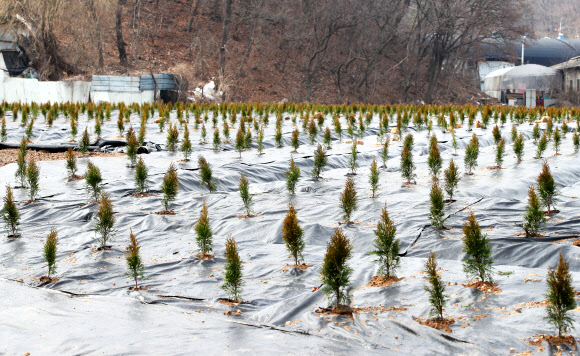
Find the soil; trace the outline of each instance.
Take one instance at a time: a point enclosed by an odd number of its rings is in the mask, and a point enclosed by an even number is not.
[[[498,283],[488,281],[484,282],[480,281],[472,281],[462,285],[467,288],[472,288],[477,289],[487,294],[499,294],[503,291],[501,289],[497,288],[498,284]]]
[[[302,264],[295,265],[297,264],[291,265],[286,265],[281,269],[284,271],[288,271],[286,270],[294,268],[300,270],[305,270],[311,266],[307,263],[302,263]]]
[[[232,301],[228,299],[223,299],[225,300],[220,300],[219,303],[226,305],[238,305],[242,303],[242,301]]]
[[[436,329],[445,331],[447,333],[451,333],[452,331],[449,327],[454,324],[455,320],[452,318],[444,318],[440,320],[436,319],[432,319],[414,318],[416,319],[414,320],[423,325],[431,327]]]
[[[39,161],[45,161],[66,160],[66,152],[61,152],[53,153],[45,151],[28,150],[26,156],[28,160],[33,159],[38,162]],[[16,163],[18,155],[19,149],[2,149],[0,152],[0,167],[13,163]],[[100,157],[115,157],[124,156],[124,153],[115,153],[95,152],[91,152],[87,154],[83,154],[75,151],[75,155],[77,158]]]
[[[208,254],[204,254],[200,253],[195,256],[200,260],[204,261],[206,260],[210,260],[214,258],[215,256],[216,255]]]
[[[175,211],[172,209],[170,210],[166,210],[155,212],[155,214],[162,215],[176,215]]]
[[[573,245],[576,246],[580,247],[580,238],[579,238],[577,239],[573,242]]]
[[[560,213],[560,211],[558,210],[550,210],[543,213],[546,215],[550,215]]]
[[[144,286],[138,286],[136,287],[134,286],[129,288],[130,291],[138,291],[147,290],[151,288],[152,287]]]
[[[541,346],[543,341],[547,342],[552,346],[557,346],[564,345],[571,346],[572,350],[576,350],[575,342],[576,342],[575,338],[571,335],[562,336],[560,337],[556,335],[548,335],[542,334],[533,337],[532,340],[527,341],[527,343],[533,346],[539,347],[541,349],[538,351],[543,351],[544,347]]]
[[[47,276],[42,276],[39,280],[41,284],[48,284],[57,282],[57,281],[61,279],[59,277],[55,277],[51,278]]]
[[[106,245],[102,247],[98,247],[97,249],[93,249],[92,252],[95,253],[107,250],[109,250],[113,247],[110,245]]]
[[[137,197],[147,197],[152,195],[156,195],[153,193],[133,193],[130,195]]]
[[[404,277],[402,278],[397,278],[396,276],[392,276],[387,278],[383,276],[373,276],[370,281],[368,285],[368,287],[384,287],[389,286],[400,281],[404,279]]]
[[[223,315],[242,315],[242,313],[239,309],[235,312],[231,310],[229,310],[223,313]]]

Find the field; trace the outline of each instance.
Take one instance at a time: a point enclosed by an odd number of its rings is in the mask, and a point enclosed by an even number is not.
[[[77,153],[78,175],[84,175],[89,160],[101,170],[104,191],[110,195],[116,219],[110,249],[100,250],[94,220],[100,205],[87,193],[85,179],[70,179],[62,153],[38,153],[40,173],[39,193],[33,202],[16,177],[16,150],[3,150],[0,186],[11,185],[22,218],[17,239],[5,232],[0,240],[0,354],[184,354],[196,350],[217,354],[484,354],[535,353],[550,354],[559,348],[576,354],[578,344],[557,346],[542,341],[543,335],[554,335],[555,330],[546,320],[546,271],[558,264],[559,252],[569,263],[575,291],[580,287],[580,221],[580,155],[572,144],[579,114],[574,108],[545,112],[504,109],[506,124],[497,123],[506,144],[502,167],[497,167],[493,107],[443,107],[313,106],[289,104],[253,105],[233,104],[226,110],[204,104],[173,108],[164,106],[78,107],[76,142],[87,127],[94,144],[96,120],[101,124],[101,137],[111,143],[124,140],[118,128],[119,111],[123,112],[123,136],[131,126],[138,133],[143,123],[150,152],[139,154],[148,169],[148,194],[135,195],[134,169],[121,147],[108,147],[109,153]],[[352,242],[349,314],[334,314],[331,301],[322,293],[321,268],[329,239],[339,227]],[[491,242],[495,288],[471,288],[463,267],[463,224],[472,211]],[[432,178],[427,161],[430,150],[427,120],[431,121],[445,170],[452,158],[460,168],[461,178],[452,202],[446,203],[444,228],[435,228],[429,219]],[[378,220],[385,204],[396,227],[400,246],[401,265],[395,274],[401,279],[385,287],[368,285],[379,269],[371,252]],[[537,237],[526,237],[522,227],[529,186],[535,184],[545,158],[555,179],[558,196],[544,229]],[[53,148],[71,143],[71,105],[38,113],[27,145],[41,144]],[[420,323],[431,317],[423,265],[431,250],[436,254],[448,299],[443,315],[453,323],[440,330]],[[225,243],[227,235],[236,239],[243,268],[242,301],[232,302],[224,289]],[[282,225],[290,202],[294,202],[304,235],[303,268],[295,268],[284,243]],[[194,228],[205,200],[213,236],[213,258],[200,258]],[[131,231],[136,235],[145,269],[137,290],[127,272],[125,253]],[[166,147],[169,124],[177,126],[181,142],[186,124],[194,150],[189,161]],[[179,191],[168,207],[174,214],[162,214],[162,180],[172,162],[177,168]],[[537,142],[532,136],[536,123],[541,132],[569,126],[556,155],[553,138],[540,158],[536,158]],[[22,107],[16,118],[5,104],[6,142],[18,146],[32,118],[22,124]],[[326,151],[328,162],[319,179],[312,178],[314,153],[328,125],[332,135],[331,148]],[[413,156],[416,176],[407,185],[399,165],[405,135],[414,135]],[[359,205],[346,224],[339,199],[348,177],[354,179]],[[47,265],[42,250],[51,228],[58,230],[57,271],[47,281]],[[472,175],[465,174],[464,155],[473,134],[479,139],[479,156]],[[211,165],[217,188],[212,193],[200,182],[199,155]],[[253,141],[249,148],[238,153],[235,141],[243,113]],[[301,173],[294,197],[287,192],[285,174],[292,156]],[[253,206],[248,218],[238,188],[241,172],[248,180]],[[512,124],[524,138],[524,159],[517,163],[511,136]],[[358,146],[356,175],[350,167],[352,139],[346,130],[351,116]],[[373,199],[368,170],[374,157],[380,169],[379,187]],[[382,167],[380,153],[385,137],[390,139],[387,167]],[[303,119],[314,120],[317,131],[312,144]],[[213,117],[220,132],[220,145],[214,150]],[[575,326],[580,325],[580,307],[568,312]],[[297,152],[290,146],[294,129],[300,130]],[[263,127],[263,153],[258,153],[258,127]],[[223,134],[223,120],[229,123],[230,143]],[[333,117],[339,121],[344,132],[339,139]],[[282,134],[282,148],[276,141],[277,126]],[[202,127],[206,128],[207,143],[202,144]],[[160,133],[159,118],[167,117]],[[475,127],[489,119],[487,128]],[[452,126],[457,144],[453,148]],[[570,333],[578,337],[579,327]]]

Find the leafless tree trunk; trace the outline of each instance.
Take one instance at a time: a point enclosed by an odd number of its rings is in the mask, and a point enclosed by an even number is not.
[[[117,4],[116,15],[115,29],[116,33],[116,42],[119,55],[120,64],[124,67],[128,67],[128,64],[126,48],[126,44],[123,39],[122,22],[122,13],[123,7],[126,3],[126,0],[118,0]]]
[[[194,20],[198,13],[201,2],[201,0],[192,0],[191,10],[188,22],[185,29],[188,33],[192,31],[192,27]]]
[[[225,84],[225,76],[226,54],[226,43],[227,45],[229,27],[231,22],[232,0],[224,0],[224,9],[223,28],[219,51],[219,88],[222,92],[222,100],[224,100],[226,95]]]

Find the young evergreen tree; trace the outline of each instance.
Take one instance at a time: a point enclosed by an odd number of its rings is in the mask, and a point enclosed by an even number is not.
[[[553,141],[554,149],[556,153],[556,155],[559,155],[559,149],[561,142],[562,136],[558,127],[556,127],[553,133]]]
[[[311,120],[309,121],[308,130],[310,143],[313,144],[315,143],[316,138],[318,131],[315,121],[316,120]]]
[[[16,180],[17,178],[20,182],[20,187],[25,188],[26,184],[26,178],[27,166],[25,158],[25,154],[23,154],[21,150],[18,152],[17,163],[17,168],[15,174]]]
[[[322,290],[330,299],[336,301],[336,307],[338,308],[341,302],[348,302],[348,297],[346,290],[350,283],[350,276],[353,270],[347,265],[348,260],[351,256],[353,246],[351,245],[350,241],[340,228],[336,228],[333,235],[327,244],[327,248],[321,271],[321,280],[323,285]]]
[[[127,265],[127,269],[126,276],[134,280],[135,284],[135,289],[138,288],[138,280],[143,279],[144,275],[145,267],[142,261],[140,254],[140,246],[137,241],[136,237],[131,228],[130,233],[130,242],[126,249],[124,254]]]
[[[212,246],[213,242],[212,239],[213,233],[209,221],[207,205],[205,200],[204,200],[201,214],[197,221],[195,226],[196,238],[197,245],[200,251],[201,257],[209,256],[209,254],[212,250]]]
[[[467,220],[463,226],[463,232],[464,234],[463,243],[464,241],[463,252],[468,255],[463,259],[463,269],[469,278],[474,277],[479,278],[482,282],[491,281],[493,274],[493,270],[492,266],[493,262],[492,255],[492,248],[486,234],[482,234],[479,224],[473,212],[470,212]]]
[[[406,179],[406,184],[410,184],[412,179],[415,177],[414,170],[415,170],[415,166],[413,162],[413,156],[411,151],[407,145],[404,145],[403,150],[401,154],[401,159],[400,168],[403,179]]]
[[[373,156],[373,160],[371,164],[370,169],[369,182],[371,186],[372,196],[372,198],[375,198],[376,191],[378,190],[379,186],[379,182],[380,172],[378,169],[377,164],[374,157]]]
[[[240,128],[237,133],[235,143],[235,151],[239,153],[240,156],[239,157],[241,160],[241,155],[242,153],[245,149],[245,142],[244,131]]]
[[[541,230],[545,224],[546,220],[544,213],[541,208],[540,200],[533,185],[529,187],[528,194],[528,204],[526,207],[526,211],[524,215],[524,219],[523,228],[526,234],[526,237],[534,237],[538,235],[539,230]]]
[[[205,123],[203,124],[202,125],[200,137],[200,143],[202,144],[206,144],[207,142],[207,131],[205,125]]]
[[[119,132],[119,136],[123,136],[124,128],[124,117],[123,110],[119,110],[119,114],[117,122],[117,127]],[[72,126],[72,120],[71,122],[71,128]],[[73,138],[74,140],[74,135]]]
[[[497,168],[501,168],[503,162],[503,158],[505,150],[505,139],[503,138],[501,138],[496,147],[496,155],[495,159],[497,167]]]
[[[579,151],[580,147],[580,135],[578,134],[578,130],[575,130],[573,137],[573,141],[574,151],[577,152]]]
[[[183,154],[184,158],[186,162],[189,161],[189,157],[190,157],[193,151],[193,149],[191,141],[189,137],[189,130],[186,123],[185,123],[184,127],[184,131],[183,138],[181,144],[180,149]],[[218,139],[219,137],[219,132],[218,134]]]
[[[168,208],[170,202],[174,200],[177,195],[179,187],[177,169],[175,165],[172,162],[164,176],[161,187],[161,191],[163,192],[163,198],[160,199],[164,207],[164,211],[165,213],[169,212]]]
[[[97,202],[102,188],[102,178],[101,174],[100,169],[89,160],[87,163],[87,169],[84,175],[86,187],[87,194],[91,195]]]
[[[351,150],[351,154],[349,160],[349,166],[351,170],[351,174],[356,174],[356,171],[358,167],[358,163],[357,140],[353,140]]]
[[[548,289],[546,295],[546,299],[548,303],[546,308],[547,316],[546,318],[548,322],[558,329],[558,338],[562,337],[562,333],[566,333],[575,328],[573,319],[568,314],[569,311],[575,309],[577,305],[576,297],[573,285],[572,275],[569,270],[569,262],[565,260],[561,252],[560,252],[558,265],[554,268],[550,267],[547,274],[547,279]]]
[[[290,161],[290,164],[288,169],[285,174],[286,178],[286,185],[290,195],[294,195],[295,191],[296,185],[300,177],[300,169],[295,163],[293,157],[292,157]]]
[[[387,136],[384,143],[381,148],[380,152],[380,156],[383,163],[383,166],[380,168],[387,168],[387,163],[388,155],[389,151],[390,137]]]
[[[99,203],[99,208],[95,216],[95,231],[98,235],[97,240],[99,244],[99,250],[108,249],[107,243],[115,234],[114,225],[116,220],[114,215],[113,206],[109,196],[107,192],[102,192]]]
[[[355,183],[352,177],[348,177],[345,184],[345,190],[341,193],[340,198],[340,206],[343,213],[343,218],[345,219],[345,223],[351,223],[350,219],[352,214],[357,208],[357,204],[358,200],[356,190]]]
[[[90,138],[88,133],[88,129],[86,126],[78,146],[81,153],[85,153],[87,152],[90,145]]]
[[[501,132],[499,129],[499,128],[497,125],[493,128],[492,133],[496,145],[498,144],[502,137]]]
[[[453,203],[453,196],[456,189],[460,180],[459,169],[457,165],[455,164],[452,158],[448,167],[444,172],[444,186],[445,190],[449,196],[449,201]]]
[[[275,136],[276,147],[280,148],[283,147],[282,130],[282,129],[281,125],[277,125]]]
[[[332,137],[330,129],[327,125],[326,127],[323,138],[323,142],[326,147],[327,150],[330,150],[331,148]]]
[[[553,207],[554,202],[557,195],[555,181],[551,174],[550,168],[546,160],[543,160],[542,171],[537,178],[538,192],[543,204],[547,207],[547,214],[550,214],[552,212],[551,207]]]
[[[465,152],[464,162],[468,175],[473,175],[472,171],[477,165],[477,161],[479,153],[479,142],[476,135],[474,133],[470,142],[466,147]]]
[[[263,142],[264,138],[263,125],[259,130],[256,142],[257,146],[258,154],[261,155],[263,154],[263,148],[264,150]]]
[[[314,153],[314,166],[312,170],[312,174],[315,179],[320,179],[320,175],[323,168],[327,165],[327,161],[326,152],[320,144],[318,144],[317,148]]]
[[[134,167],[136,163],[137,157],[137,153],[139,145],[139,142],[132,127],[132,126],[127,130],[126,137],[127,145],[126,154],[128,157],[130,161],[130,167]]]
[[[214,177],[213,179],[213,174],[211,166],[201,154],[198,159],[198,163],[200,174],[201,181],[201,185],[207,185],[210,195],[216,188],[216,184]]]
[[[291,145],[294,149],[293,153],[296,153],[300,145],[299,136],[300,132],[299,134],[298,128],[295,128],[292,133],[291,144]]]
[[[547,146],[547,139],[546,132],[544,132],[544,133],[539,141],[537,145],[536,157],[535,158],[537,159],[542,158],[543,152],[546,150]]]
[[[230,135],[229,126],[227,122],[227,121],[224,120],[223,125],[223,134],[225,139],[224,143],[229,143],[230,139]]]
[[[146,122],[143,122],[140,127],[140,129],[138,135],[138,141],[140,146],[141,146],[145,145],[146,131]]]
[[[541,132],[538,123],[536,123],[533,129],[532,134],[532,136],[535,144],[541,136]]]
[[[377,229],[373,231],[375,235],[374,246],[374,250],[369,253],[377,256],[378,259],[374,261],[379,265],[378,274],[387,278],[396,277],[396,271],[400,264],[400,259],[399,254],[400,246],[399,241],[396,237],[396,228],[394,223],[390,218],[385,204],[382,210],[381,216],[377,224]]]
[[[175,152],[176,151],[179,138],[179,132],[177,126],[170,123],[167,132],[167,137],[166,139],[167,147],[171,152]]]
[[[5,142],[7,138],[6,122],[5,117],[2,117],[0,132],[0,140],[1,142]]]
[[[428,159],[428,165],[434,180],[438,179],[438,176],[440,171],[442,167],[442,163],[443,163],[438,146],[436,139],[434,143],[431,147]]]
[[[520,133],[516,138],[514,141],[513,145],[513,149],[516,156],[518,162],[521,162],[524,154],[524,137],[522,133]]]
[[[442,280],[440,275],[437,272],[438,269],[436,256],[433,251],[430,251],[430,255],[426,261],[424,271],[425,275],[424,279],[430,284],[424,286],[424,290],[429,293],[429,302],[431,305],[430,316],[436,320],[443,320],[443,311],[446,303],[449,298],[445,293],[445,284]]]
[[[443,193],[437,181],[434,181],[431,188],[430,193],[430,203],[431,201],[429,218],[433,226],[439,229],[444,227],[445,218],[444,215],[444,208],[445,206]]]
[[[517,137],[518,137],[518,132],[516,127],[514,123],[512,126],[511,132],[511,136],[512,142],[515,142]]]
[[[69,147],[66,154],[65,159],[65,165],[68,172],[70,176],[70,178],[75,179],[79,177],[76,175],[77,169],[77,159],[72,148],[70,147]]]
[[[305,243],[303,239],[303,231],[298,222],[297,213],[294,203],[290,202],[287,213],[284,219],[282,227],[282,236],[285,242],[288,251],[293,259],[297,267],[302,259],[302,252],[305,246]]]
[[[50,280],[52,275],[56,272],[57,268],[56,263],[56,258],[58,242],[59,242],[58,237],[57,231],[55,228],[51,228],[51,230],[45,242],[44,247],[44,256],[47,263],[48,271],[48,279]]]
[[[38,193],[39,188],[40,170],[38,165],[35,160],[31,160],[28,165],[26,174],[29,193],[30,201],[34,201],[35,198]]]
[[[145,193],[148,189],[148,185],[147,181],[148,175],[148,169],[143,160],[140,156],[136,164],[135,169],[134,177],[135,185],[135,189],[136,193],[140,194],[141,193]]]
[[[6,187],[6,195],[4,198],[4,203],[2,215],[2,218],[5,224],[5,227],[8,233],[8,237],[19,237],[18,231],[18,227],[20,224],[20,214],[17,207],[11,187],[8,184]]]
[[[252,203],[252,198],[249,192],[249,183],[247,179],[243,173],[241,173],[239,184],[239,188],[240,196],[243,202],[246,212],[246,214],[249,218],[251,216],[253,201]]]
[[[223,288],[229,295],[231,301],[240,301],[243,283],[243,266],[238,251],[238,245],[232,236],[228,236],[226,239],[226,247],[225,252],[226,262]]]

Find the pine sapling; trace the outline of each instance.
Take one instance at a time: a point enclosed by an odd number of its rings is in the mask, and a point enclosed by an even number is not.
[[[177,126],[170,123],[167,132],[167,137],[166,139],[167,147],[171,152],[175,152],[176,151],[179,138],[179,132]]]
[[[323,138],[323,142],[326,147],[327,151],[331,149],[331,146],[332,138],[330,129],[327,125],[326,127]]]
[[[2,117],[2,120],[0,130],[0,140],[1,142],[5,142],[7,139],[7,135],[6,122],[5,117]]]
[[[546,320],[556,328],[558,329],[558,337],[561,338],[563,333],[566,333],[575,328],[573,319],[568,314],[569,311],[575,309],[577,305],[576,296],[573,285],[572,275],[569,270],[569,262],[565,259],[560,251],[558,264],[556,268],[550,267],[547,274],[547,280],[548,287],[546,295],[546,299],[548,303],[546,309],[547,315]]]
[[[8,237],[19,237],[18,231],[18,227],[20,224],[20,214],[17,207],[11,187],[8,184],[6,187],[6,195],[4,198],[4,203],[2,215],[2,218],[5,224],[5,227],[8,233]]]
[[[443,193],[439,185],[438,181],[434,181],[431,188],[430,193],[430,203],[431,201],[429,218],[433,226],[440,229],[444,227],[445,218],[444,215],[444,198]]]
[[[472,171],[477,165],[477,161],[479,153],[479,142],[476,135],[474,133],[470,142],[466,147],[465,152],[464,162],[468,175],[473,175]]]
[[[89,160],[87,163],[87,169],[84,175],[87,194],[91,195],[94,199],[94,201],[98,201],[99,196],[102,188],[102,179],[100,169]]]
[[[213,179],[213,174],[211,166],[201,154],[198,159],[198,163],[200,174],[201,184],[207,186],[210,194],[216,189],[216,183],[214,177]]]
[[[48,279],[51,280],[51,276],[57,271],[56,260],[58,241],[59,243],[57,231],[55,228],[51,228],[51,230],[45,242],[44,247],[44,256],[47,263],[48,271]]]
[[[85,153],[87,152],[90,145],[90,138],[88,133],[88,129],[86,126],[80,141],[79,142],[78,146],[81,153]]]
[[[556,127],[553,133],[553,144],[555,152],[556,152],[555,155],[559,155],[559,149],[561,142],[562,136],[558,127]]]
[[[378,259],[374,261],[379,267],[378,274],[388,279],[392,278],[396,278],[396,271],[400,265],[400,259],[399,254],[400,246],[399,241],[396,237],[396,228],[394,223],[390,218],[385,204],[382,210],[381,216],[374,231],[375,236],[374,245],[374,250],[369,253],[377,256]]]
[[[501,133],[498,126],[497,125],[493,128],[492,132],[492,136],[493,134],[494,141],[496,145],[498,144],[502,137]]]
[[[479,224],[473,212],[470,212],[467,220],[462,227],[464,235],[463,239],[464,245],[462,251],[468,255],[463,258],[463,271],[467,274],[468,278],[473,277],[479,278],[482,282],[491,281],[493,273],[493,269],[492,248],[486,234],[482,234]]]
[[[163,192],[163,198],[160,199],[164,207],[163,213],[170,213],[169,208],[170,202],[174,200],[177,195],[179,188],[179,184],[177,170],[176,166],[172,162],[164,176],[161,187],[161,191]]]
[[[537,159],[542,158],[543,152],[546,150],[547,146],[547,139],[546,132],[544,132],[544,133],[539,141],[537,145],[536,157],[535,158]]]
[[[281,125],[277,125],[276,132],[274,137],[275,139],[276,147],[280,148],[283,146],[282,131]]]
[[[243,283],[243,266],[238,251],[238,245],[232,236],[228,236],[226,239],[225,252],[226,262],[223,288],[229,295],[230,301],[240,301]]]
[[[513,149],[517,159],[517,162],[521,162],[524,154],[524,137],[522,133],[520,133],[516,138],[514,141],[513,145]]]
[[[189,157],[190,157],[193,151],[192,145],[191,141],[189,137],[189,131],[187,125],[185,125],[184,128],[184,133],[180,148],[180,149],[183,154],[184,158],[186,162],[189,161]],[[218,138],[219,136],[219,131],[218,133]]]
[[[455,164],[453,158],[449,164],[448,168],[444,172],[444,186],[445,190],[449,196],[448,202],[453,202],[453,196],[456,189],[461,178],[460,178],[458,166]]]
[[[320,175],[323,168],[327,165],[327,161],[326,152],[323,148],[322,145],[318,144],[317,148],[314,153],[314,166],[312,170],[312,174],[315,179],[320,179]]]
[[[371,186],[372,196],[372,198],[375,198],[376,191],[378,190],[379,186],[379,182],[380,172],[378,169],[377,164],[374,157],[373,156],[373,160],[371,164],[370,169],[369,182]]]
[[[245,142],[244,133],[242,129],[240,128],[237,133],[235,143],[235,151],[239,153],[240,156],[239,157],[241,160],[241,155],[242,153],[245,149]]]
[[[496,155],[495,159],[496,163],[496,167],[500,170],[503,162],[503,158],[505,150],[505,139],[501,138],[496,147]]]
[[[26,179],[27,165],[25,159],[25,155],[20,151],[18,152],[17,163],[17,168],[15,174],[16,179],[20,180],[20,185],[23,189],[26,185]]]
[[[300,169],[295,163],[293,157],[292,157],[290,161],[290,164],[288,169],[285,174],[286,178],[286,183],[287,189],[290,195],[294,195],[295,191],[296,185],[300,177]]]
[[[390,138],[391,137],[387,136],[384,143],[381,148],[380,153],[381,160],[383,164],[381,168],[387,168],[387,162],[389,150]]]
[[[263,154],[263,148],[264,150],[263,142],[264,138],[263,125],[258,132],[258,134],[256,142],[257,146],[258,154],[261,155]]]
[[[207,143],[207,131],[205,125],[206,124],[203,124],[201,130],[200,138],[200,142],[202,145]]]
[[[434,252],[430,250],[430,254],[426,262],[424,271],[425,275],[424,279],[430,284],[424,286],[424,290],[429,294],[429,303],[431,304],[430,317],[438,321],[444,320],[443,313],[445,305],[449,297],[445,293],[445,284],[438,273],[437,259]]]
[[[415,177],[414,171],[415,169],[415,165],[413,162],[413,157],[412,152],[407,145],[403,145],[403,150],[401,154],[401,158],[400,167],[402,177],[405,179],[407,184],[411,184],[411,180]]]
[[[574,149],[575,152],[578,152],[580,148],[580,136],[578,132],[578,130],[575,130],[573,137],[572,137]]]
[[[515,142],[517,137],[518,137],[518,132],[516,127],[514,123],[512,126],[511,132],[511,136],[512,142]]]
[[[344,190],[340,196],[340,207],[343,212],[343,218],[347,224],[351,222],[350,219],[352,214],[357,208],[357,204],[358,200],[356,190],[355,183],[352,177],[348,177],[346,181]]]
[[[539,231],[544,227],[546,220],[544,213],[541,208],[540,200],[533,185],[529,187],[528,194],[528,202],[525,213],[523,216],[524,219],[523,228],[527,237],[533,237],[538,236]]]
[[[111,248],[106,244],[115,234],[114,225],[116,220],[114,215],[113,206],[109,196],[107,192],[103,192],[100,197],[99,206],[98,210],[95,216],[95,224],[94,228],[97,235],[98,233],[97,241],[99,244],[98,250],[103,250]]]
[[[298,222],[297,213],[294,203],[290,202],[289,205],[288,210],[283,222],[282,229],[282,235],[287,249],[294,261],[295,266],[298,266],[300,261],[302,258],[302,252],[305,246],[305,243],[303,239],[303,231]]]
[[[205,200],[204,200],[201,214],[196,223],[195,227],[196,237],[196,242],[202,259],[211,256],[209,253],[212,251],[212,239],[213,233],[209,221],[207,205]]]
[[[358,160],[357,143],[357,139],[353,140],[351,150],[351,154],[349,160],[349,166],[351,170],[351,174],[356,174],[356,170],[358,167],[358,163],[357,158]]]
[[[353,269],[348,266],[348,260],[351,256],[353,247],[350,241],[340,228],[336,228],[333,235],[328,243],[321,271],[322,292],[326,294],[330,300],[336,300],[335,308],[339,308],[340,302],[348,302],[348,297],[346,290],[350,283],[350,277]]]
[[[130,167],[134,167],[136,163],[137,157],[137,153],[139,145],[139,143],[132,126],[131,126],[127,132],[126,135],[127,146],[126,150],[126,154],[129,159],[130,163]]]
[[[142,194],[147,192],[148,188],[148,184],[147,180],[148,176],[148,169],[143,160],[140,156],[135,166],[134,180],[135,182],[135,190],[137,194]]]
[[[247,179],[244,175],[245,174],[241,173],[239,184],[239,188],[240,196],[244,205],[246,211],[246,215],[247,217],[251,217],[252,207],[252,198],[249,192],[249,183]]]
[[[557,211],[552,211],[550,207],[553,207],[554,202],[557,195],[555,181],[551,174],[550,168],[546,160],[543,160],[542,171],[539,175],[537,179],[538,191],[540,198],[542,202],[547,208],[547,215]]]
[[[144,275],[145,267],[142,261],[140,254],[140,246],[137,241],[136,237],[130,228],[130,242],[126,249],[124,254],[127,265],[127,269],[126,276],[134,280],[135,284],[134,290],[138,288],[138,280],[144,279]]]
[[[26,175],[29,193],[30,201],[34,201],[35,198],[38,193],[39,187],[40,170],[38,165],[35,160],[31,160],[28,165]]]
[[[440,171],[442,167],[442,163],[443,163],[438,146],[437,142],[436,140],[432,146],[431,144],[431,148],[428,159],[428,165],[434,180],[438,179],[438,176]]]
[[[538,123],[536,123],[533,129],[532,133],[532,137],[534,141],[535,144],[541,136],[540,128]]]
[[[296,153],[300,145],[299,135],[300,135],[298,128],[295,128],[292,133],[291,144],[291,145],[294,149],[293,153]]]

